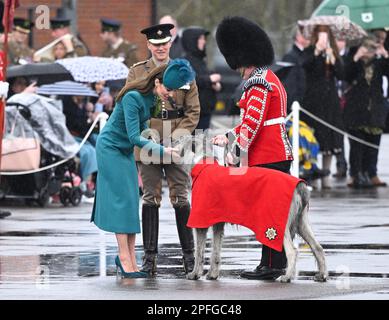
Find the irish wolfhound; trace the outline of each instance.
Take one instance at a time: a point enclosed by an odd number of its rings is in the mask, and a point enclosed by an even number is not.
[[[297,249],[294,247],[293,240],[296,234],[302,237],[310,247],[316,259],[319,271],[315,276],[314,280],[320,282],[325,282],[328,276],[323,248],[316,239],[309,223],[308,214],[310,195],[307,185],[303,182],[299,182],[294,191],[291,203],[284,235],[283,244],[287,259],[287,268],[285,274],[280,277],[280,282],[289,282],[295,277],[297,257]],[[190,165],[190,170],[201,160],[207,157],[213,157],[213,152],[203,135],[194,137],[188,136],[180,139],[174,146],[178,148],[183,160],[184,164]],[[216,280],[219,276],[221,260],[221,252],[224,233],[224,227],[225,223],[218,223],[213,226],[213,244],[209,270],[206,276],[207,280]],[[193,271],[187,275],[187,279],[196,280],[203,275],[204,255],[208,228],[195,228],[195,239],[196,243],[195,250],[195,266]],[[193,152],[193,146],[195,147]]]

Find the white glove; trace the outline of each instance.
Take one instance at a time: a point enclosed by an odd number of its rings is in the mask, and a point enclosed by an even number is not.
[[[5,97],[5,99],[8,95],[9,85],[9,83],[7,82],[0,81],[0,97]]]

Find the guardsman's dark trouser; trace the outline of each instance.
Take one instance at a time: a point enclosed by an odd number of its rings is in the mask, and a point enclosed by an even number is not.
[[[287,261],[284,249],[283,248],[281,253],[268,247],[263,244],[262,251],[262,255],[261,259],[260,266],[266,266],[277,269],[282,269],[286,268]],[[257,166],[260,167],[277,170],[285,173],[290,174],[291,161],[285,161],[283,162],[273,163],[269,164],[259,165]]]
[[[244,271],[241,273],[241,277],[249,279],[260,280],[274,280],[283,274],[287,264],[287,261],[284,248],[281,253],[264,245],[263,244],[262,249],[261,263],[252,271]],[[260,165],[257,166],[280,171],[290,174],[291,161],[284,161],[282,162]]]

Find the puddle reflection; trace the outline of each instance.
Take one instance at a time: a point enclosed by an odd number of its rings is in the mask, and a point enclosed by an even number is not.
[[[49,254],[37,256],[0,256],[0,282],[26,282],[44,286],[49,281],[62,281],[66,280],[70,281],[85,277],[110,276],[116,276],[115,258],[117,254],[117,248],[113,246],[106,246],[103,251],[99,250],[94,251],[63,254]],[[256,266],[259,261],[261,245],[256,241],[254,236],[233,236],[225,238],[222,255],[222,266],[221,277],[237,278],[242,270]],[[159,246],[158,265],[158,273],[155,279],[184,279],[185,275],[183,271],[181,252],[178,244],[163,244]],[[389,255],[389,245],[383,244],[352,244],[348,245],[334,244],[322,245],[327,252],[327,257],[351,254],[350,250],[357,250],[363,255]],[[388,277],[389,274],[367,272],[363,273],[354,272],[349,276],[366,277]],[[300,246],[300,258],[305,256],[305,259],[313,259],[312,255],[307,246],[301,242]],[[211,239],[207,240],[205,259],[205,273],[208,269],[211,250]],[[138,265],[141,266],[143,253],[142,246],[136,246],[136,257]],[[130,286],[134,283],[134,279],[117,279],[119,285]],[[315,272],[303,271],[299,273],[300,277],[312,276]],[[384,249],[380,252],[367,252],[378,249]],[[330,272],[330,276],[336,276],[335,272]],[[244,259],[240,256],[245,252]],[[366,252],[361,253],[362,249]]]

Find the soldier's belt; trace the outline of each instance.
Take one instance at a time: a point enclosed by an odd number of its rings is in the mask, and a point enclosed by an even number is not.
[[[160,113],[157,115],[152,117],[155,118],[165,120],[169,120],[173,119],[182,118],[184,115],[184,109],[182,108],[180,109],[172,110],[162,109]]]

